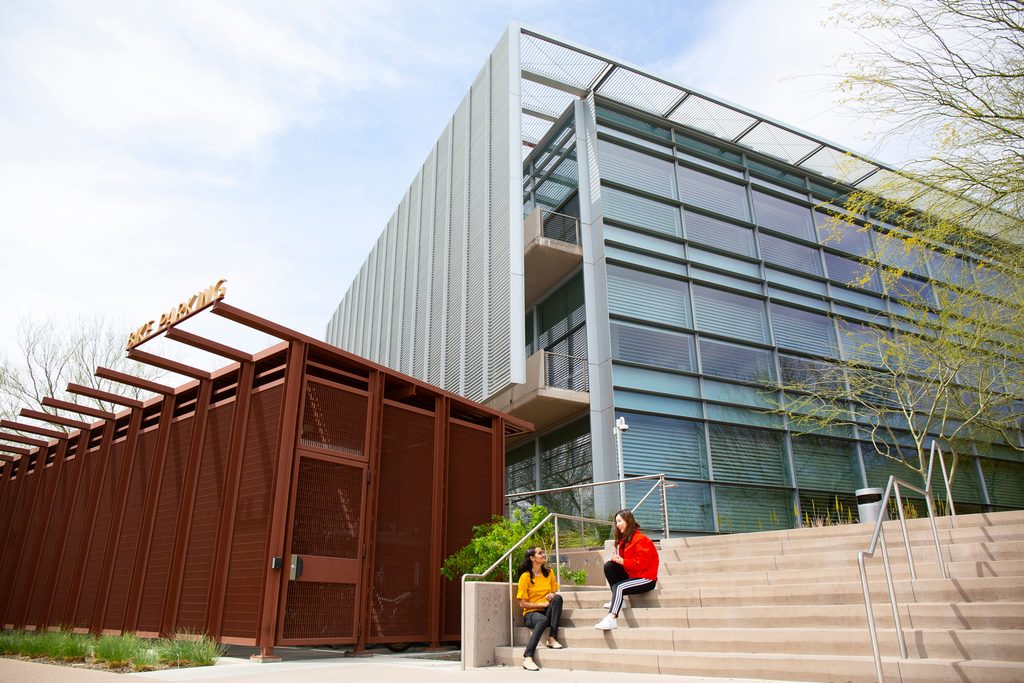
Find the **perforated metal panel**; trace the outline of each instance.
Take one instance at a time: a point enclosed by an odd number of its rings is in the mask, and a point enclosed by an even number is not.
[[[365,396],[333,385],[309,379],[307,383],[300,442],[304,445],[323,448],[353,455],[363,455],[366,425],[367,400]]]
[[[162,474],[156,517],[153,529],[137,627],[141,631],[159,631],[161,623],[164,600],[166,594],[169,569],[182,490],[189,445],[193,429],[194,417],[188,417],[173,423]]]
[[[301,457],[299,464],[291,550],[292,554],[354,559],[360,554],[358,546],[363,489],[364,469],[306,457]]]
[[[206,612],[209,601],[210,582],[224,493],[225,473],[228,457],[230,436],[235,403],[231,402],[209,410],[206,429],[199,467],[199,471],[182,581],[175,627],[179,630],[202,631],[206,623]]]
[[[355,599],[356,592],[354,584],[347,584],[312,582],[292,582],[289,588],[284,618],[283,637],[287,639],[308,640],[327,642],[352,638],[354,629]]]
[[[55,589],[52,615],[49,621],[53,625],[71,626],[74,619],[74,613],[77,603],[69,605],[70,589],[78,564],[79,552],[84,544],[82,537],[88,503],[92,500],[91,494],[98,482],[97,461],[98,447],[76,457],[77,465],[83,468],[72,514],[72,519],[64,549],[60,572]]]
[[[371,607],[375,616],[371,622],[371,636],[400,636],[412,641],[426,640],[428,632],[429,582],[437,577],[437,568],[430,565],[434,420],[433,416],[387,404],[384,409],[376,546]]]
[[[490,521],[490,492],[492,484],[491,475],[491,432],[458,424],[451,424],[449,438],[447,517],[445,521],[446,537],[444,556],[449,556],[468,543],[472,536],[472,527]],[[444,584],[444,633],[453,635],[460,633],[461,598],[460,593],[460,582],[446,582]]]
[[[222,635],[233,637],[255,637],[264,577],[267,535],[269,530],[273,480],[282,403],[283,384],[253,394],[245,439],[234,523],[222,624]]]
[[[64,462],[62,469],[62,475],[58,480],[54,497],[49,512],[49,522],[40,553],[38,567],[39,572],[26,615],[26,625],[33,626],[39,625],[47,615],[43,612],[43,606],[49,596],[44,594],[45,582],[49,579],[55,558],[59,559],[60,553],[57,544],[59,530],[70,492],[70,481],[74,464],[74,460]]]
[[[112,570],[110,585],[103,625],[105,629],[120,630],[124,621],[126,603],[136,555],[138,538],[141,525],[146,493],[156,442],[157,433],[154,429],[141,434],[134,456],[125,503],[120,536]]]

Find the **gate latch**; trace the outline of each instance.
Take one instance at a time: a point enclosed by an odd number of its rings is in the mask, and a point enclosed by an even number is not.
[[[302,575],[303,569],[303,562],[301,557],[297,555],[291,555],[290,574],[290,580],[296,580]]]
[[[273,556],[271,562],[271,569],[275,570],[279,570],[283,568],[283,558],[280,556]]]

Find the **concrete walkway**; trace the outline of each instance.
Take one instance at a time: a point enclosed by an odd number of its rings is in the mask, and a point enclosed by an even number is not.
[[[126,674],[120,674],[80,668],[48,665],[0,657],[0,681],[7,683],[110,683],[117,680],[123,683],[141,683],[163,681],[197,682],[232,681],[258,683],[288,683],[295,680],[304,683],[404,683],[411,680],[417,683],[489,683],[493,681],[542,681],[548,683],[623,683],[623,673],[547,669],[534,673],[519,668],[499,667],[462,671],[459,662],[425,659],[415,654],[375,654],[369,657],[345,658],[338,651],[279,648],[286,661],[270,664],[254,664],[233,652],[220,660],[216,666]],[[761,680],[672,676],[648,674],[631,674],[630,682],[642,683],[782,683]]]

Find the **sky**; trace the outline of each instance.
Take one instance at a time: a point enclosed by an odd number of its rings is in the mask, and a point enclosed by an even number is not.
[[[836,63],[842,53],[857,48],[857,37],[829,20],[832,0],[739,0],[450,2],[214,0],[5,0],[0,3],[0,354],[16,355],[19,325],[28,318],[74,327],[83,317],[100,316],[125,333],[223,277],[227,279],[227,302],[317,338],[469,85],[511,20],[563,37],[892,164],[908,154],[897,142],[879,143],[880,122],[854,117],[838,104]],[[188,328],[252,352],[275,341],[209,316],[199,316]],[[211,369],[225,363],[160,339],[150,349]]]

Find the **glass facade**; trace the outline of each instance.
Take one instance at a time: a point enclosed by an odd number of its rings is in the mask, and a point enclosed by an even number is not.
[[[622,437],[625,476],[666,472],[675,484],[668,495],[671,528],[682,531],[727,533],[792,527],[800,518],[856,514],[854,489],[884,484],[891,473],[912,481],[912,472],[878,453],[864,430],[815,436],[791,433],[782,417],[768,412],[771,382],[805,379],[832,358],[870,363],[879,359],[860,343],[900,312],[899,300],[910,293],[929,295],[928,278],[940,278],[953,267],[979,267],[968,255],[936,254],[934,270],[906,263],[888,225],[835,216],[839,209],[826,203],[839,194],[834,186],[733,149],[615,104],[597,102],[597,148],[616,417],[625,417],[631,429]],[[1024,506],[1024,464],[1017,450],[980,447],[960,463],[953,493],[959,510]],[[909,270],[886,288],[878,270],[889,264]],[[627,490],[627,502],[636,502],[648,487]],[[645,524],[657,529],[661,521],[652,517]],[[907,446],[894,444],[896,454]]]

